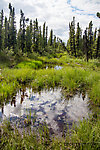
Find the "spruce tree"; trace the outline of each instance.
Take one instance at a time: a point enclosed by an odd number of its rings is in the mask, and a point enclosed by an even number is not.
[[[8,32],[8,26],[9,22],[7,21],[7,17],[5,17],[4,24],[4,48],[7,48],[8,46],[8,34],[9,30]]]
[[[44,22],[43,27],[43,48],[45,48],[46,44],[46,22]]]
[[[53,47],[56,48],[57,46],[56,40],[56,36],[54,34],[54,40]]]
[[[46,45],[47,47],[48,39],[48,26],[46,26]]]
[[[100,58],[100,27],[98,31],[97,44],[96,57],[96,58]]]
[[[33,46],[32,44],[33,51],[38,52],[39,50],[38,51],[39,39],[39,30],[37,17],[36,19],[33,23]]]
[[[0,52],[3,48],[3,17],[4,19],[3,9],[0,13]]]
[[[89,50],[89,56],[92,60],[92,56],[93,46],[93,36],[92,25],[93,27],[92,21],[90,21],[88,31],[88,35],[89,47],[88,46]]]
[[[72,21],[70,25],[69,23],[69,31],[70,29],[69,35],[70,47],[70,51],[71,55],[75,56],[76,58],[76,54],[75,41],[75,17],[73,17],[73,21]]]
[[[42,53],[42,35],[41,30],[41,26],[38,27],[39,33],[38,46],[38,50],[41,55]]]
[[[97,28],[95,28],[95,31],[93,35],[93,58],[96,58],[96,54],[97,42],[97,37],[96,39],[97,35]]]
[[[51,46],[53,45],[53,30],[51,28],[49,40],[48,43],[48,45]]]
[[[31,19],[30,22],[30,32],[32,36],[32,34],[33,26],[32,21]]]
[[[9,45],[9,49],[12,48],[13,48],[13,49],[15,53],[16,43],[16,27],[15,22],[16,24],[15,19],[15,10],[13,6],[13,9],[11,3],[9,3],[9,8],[10,12],[9,19],[9,32],[8,30],[9,34],[9,43],[10,41]]]
[[[27,52],[31,52],[32,40],[31,42],[32,38],[30,30],[30,26],[28,26],[26,30],[26,34],[25,47],[25,51]]]
[[[75,43],[76,47],[76,55],[79,56],[83,53],[81,53],[82,39],[82,31],[79,25],[79,21],[77,24],[77,29],[75,37],[75,39],[76,45]]]
[[[19,33],[20,39],[19,37],[20,41],[20,50],[21,48],[22,52],[25,52],[25,25],[26,27],[25,22],[25,18],[24,14],[22,10],[20,10],[20,16],[21,14],[20,23],[20,28],[19,32],[21,33]]]
[[[88,38],[87,27],[86,29],[83,36],[83,41],[84,49],[86,57],[87,63],[89,59],[89,50],[88,45],[89,41],[88,43]]]
[[[34,51],[39,52],[38,45],[39,47],[39,32],[38,21],[36,17],[36,41],[35,39],[36,50]]]

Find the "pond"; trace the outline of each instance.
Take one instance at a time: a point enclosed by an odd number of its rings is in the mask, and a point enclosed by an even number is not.
[[[57,66],[53,65],[46,65],[45,69],[52,68],[54,68],[56,70],[62,69],[63,67],[64,66],[55,65]]]
[[[84,96],[81,94],[77,94],[72,98],[69,99],[71,100],[66,100],[62,94],[61,90],[62,89],[58,88],[47,90],[43,90],[39,93],[40,92],[33,92],[32,89],[27,88],[23,89],[22,89],[14,96],[13,97],[8,104],[5,105],[0,108],[0,118],[2,122],[5,119],[9,119],[14,123],[19,124],[19,127],[22,128],[26,119],[28,114],[30,114],[32,120],[33,119],[35,118],[35,121],[34,126],[38,126],[41,123],[45,122],[47,123],[49,128],[55,133],[62,133],[64,129],[68,127],[70,128],[72,127],[72,123],[75,122],[77,123],[78,121],[83,119],[84,117],[87,118],[90,112],[88,106],[88,99],[87,95],[82,98]]]

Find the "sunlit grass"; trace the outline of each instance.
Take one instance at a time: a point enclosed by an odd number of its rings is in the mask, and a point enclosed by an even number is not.
[[[85,119],[81,122],[80,123],[78,127],[76,125],[76,129],[72,131],[74,132],[73,133],[70,140],[71,140],[72,143],[74,143],[72,147],[74,148],[76,147],[78,149],[89,149],[87,150],[93,149],[91,150],[99,149],[100,143],[100,122],[99,118],[97,118],[97,122],[92,121],[92,122],[89,120],[85,120]]]
[[[34,129],[32,132],[30,127],[28,127],[27,133],[24,128],[22,132],[19,132],[16,126],[11,126],[10,122],[6,122],[1,128],[0,133],[0,149],[2,150],[6,150],[14,149],[12,150],[19,149],[17,150],[22,149],[46,150],[58,150],[62,149],[63,150],[68,149],[70,150],[75,149],[79,150],[83,149],[92,150],[99,149],[100,145],[100,121],[98,118],[96,122],[94,121],[91,122],[91,121],[87,119],[86,121],[85,119],[79,124],[78,128],[77,126],[69,132],[70,131],[66,132],[66,136],[57,138],[59,137],[50,136],[50,133],[48,128],[45,124],[41,127],[39,127],[37,133]]]
[[[92,88],[89,94],[90,98],[94,103],[94,104],[98,104],[100,107],[100,79],[98,82],[93,84]]]
[[[45,56],[46,57],[38,57],[38,60],[40,60],[44,63],[49,64],[59,65],[57,64],[67,66],[77,67],[81,68],[80,67],[87,69],[96,70],[100,70],[100,60],[94,59],[89,59],[89,62],[85,62],[87,61],[83,58],[79,59],[81,58],[70,57],[65,51],[65,53],[61,53],[59,54],[58,52],[57,58],[49,58]]]
[[[53,150],[63,150],[67,149],[71,150],[73,149],[78,150],[83,149],[92,150],[99,149],[100,145],[100,122],[99,118],[100,96],[100,64],[98,60],[89,60],[89,62],[88,63],[81,59],[75,59],[68,57],[70,56],[63,55],[59,56],[58,58],[54,58],[48,59],[45,57],[38,58],[42,60],[40,61],[38,62],[28,63],[28,60],[23,62],[19,63],[19,67],[17,66],[19,69],[9,69],[5,68],[4,70],[2,67],[0,78],[0,104],[20,88],[23,83],[25,85],[30,83],[31,87],[34,89],[40,90],[44,88],[48,88],[58,86],[62,88],[65,94],[65,97],[68,93],[74,95],[76,91],[77,92],[87,92],[88,96],[92,103],[93,104],[98,108],[96,113],[97,115],[96,116],[94,111],[94,116],[91,116],[89,119],[85,120],[85,119],[81,122],[68,133],[66,133],[66,136],[61,138],[53,137],[50,136],[48,128],[45,125],[42,129],[38,129],[37,133],[33,131],[21,134],[17,129],[16,127],[12,128],[10,124],[10,123],[5,124],[1,127],[0,128],[0,148],[1,150],[20,149],[25,149],[46,150],[44,149]],[[40,62],[42,61],[44,65],[45,64],[52,64],[63,65],[62,69],[57,70],[53,68],[34,70],[34,63],[36,68],[41,68],[42,63]]]
[[[24,61],[20,63],[19,63],[14,67],[19,68],[26,68],[37,69],[42,67],[42,62],[40,61],[30,60],[28,61]]]
[[[46,69],[44,69],[36,71],[36,74],[35,79],[31,84],[34,89],[48,88],[51,87],[59,86],[63,88],[66,92],[67,93],[65,94],[70,93],[74,94],[77,90],[80,91],[86,92],[86,90],[89,94],[90,92],[90,97],[94,103],[96,103],[95,102],[99,104],[100,103],[99,100],[98,92],[100,88],[99,89],[100,85],[98,83],[100,78],[100,74],[99,72],[89,71],[88,69],[88,71],[81,68],[78,68],[66,67],[60,70],[50,69],[44,70]],[[91,96],[94,94],[91,94],[94,90],[96,91],[92,93],[95,93],[94,96]],[[98,88],[95,87],[96,83],[98,87]],[[98,99],[97,101],[95,100]],[[97,88],[98,90],[96,90]]]
[[[15,91],[15,87],[16,87],[23,83],[25,84],[27,83],[31,83],[31,85],[34,89],[38,89],[40,90],[43,88],[48,88],[58,86],[62,87],[66,92],[67,93],[71,93],[73,94],[78,90],[86,92],[87,91],[90,97],[94,103],[98,103],[99,105],[99,91],[100,83],[99,85],[100,79],[100,75],[99,71],[97,72],[90,70],[91,71],[82,68],[64,67],[61,69],[57,70],[53,68],[51,69],[45,69],[35,70],[26,68],[22,69],[6,69],[2,70],[2,72],[0,76],[1,81],[0,82],[1,89],[0,90],[0,95],[6,95],[8,94],[7,93],[11,94],[14,88]],[[4,94],[5,92],[6,94]]]

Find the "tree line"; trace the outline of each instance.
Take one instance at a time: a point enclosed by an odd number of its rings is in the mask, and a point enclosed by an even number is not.
[[[88,27],[87,26],[82,36],[82,30],[79,24],[79,22],[77,23],[77,27],[76,29],[75,27],[75,17],[73,17],[73,19],[71,23],[69,23],[69,38],[67,44],[67,48],[70,54],[71,55],[76,57],[85,56],[86,56],[86,58],[87,62],[89,58],[91,59],[93,58],[97,59],[95,58],[100,58],[100,27],[98,30],[96,27],[94,33],[93,30],[93,24],[91,20]],[[99,17],[99,13],[97,13],[98,18]],[[76,31],[75,33],[75,28],[76,30]]]
[[[48,53],[55,53],[55,52],[60,50],[61,49],[66,49],[64,42],[58,37],[55,36],[52,29],[51,30],[49,34],[48,27],[47,25],[46,27],[46,22],[44,22],[43,27],[39,26],[39,24],[37,18],[34,20],[30,20],[30,19],[25,17],[24,13],[21,9],[20,12],[20,22],[19,20],[20,26],[18,32],[17,30],[15,18],[15,9],[16,8],[12,7],[11,3],[9,3],[9,18],[7,19],[6,15],[4,18],[4,14],[3,10],[1,10],[0,15],[0,52],[6,49],[8,50],[8,51],[12,49],[15,55],[16,54],[20,51],[22,54],[26,53],[30,53],[34,52],[38,53],[42,55],[45,55],[46,51]]]
[[[20,25],[19,30],[17,30],[15,16],[15,9],[9,2],[9,18],[7,18],[4,14],[3,10],[1,10],[0,15],[0,52],[4,51],[8,51],[12,50],[13,51],[13,55],[20,53],[23,55],[23,54],[28,53],[26,54],[35,52],[41,54],[39,55],[44,55],[48,53],[50,54],[54,54],[61,51],[66,51],[71,55],[77,57],[81,57],[85,55],[87,62],[89,58],[99,58],[100,56],[100,27],[98,30],[96,27],[94,33],[93,30],[93,24],[91,20],[89,24],[89,25],[82,34],[82,30],[78,21],[77,25],[77,29],[75,26],[75,17],[73,17],[73,19],[69,24],[69,38],[67,42],[67,46],[65,46],[65,44],[60,38],[55,36],[52,29],[51,30],[49,34],[48,27],[44,21],[43,27],[39,26],[39,24],[37,18],[34,20],[25,17],[24,13],[21,9],[20,12],[20,22],[19,20]],[[97,15],[100,19],[100,13],[97,13]]]

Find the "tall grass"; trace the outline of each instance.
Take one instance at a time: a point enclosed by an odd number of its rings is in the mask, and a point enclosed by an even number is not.
[[[6,69],[2,70],[2,72],[0,76],[1,81],[0,82],[0,95],[2,95],[5,97],[7,97],[7,93],[12,94],[16,87],[16,90],[18,86],[23,83],[31,83],[31,85],[34,89],[38,89],[47,88],[58,86],[62,87],[66,93],[67,94],[72,93],[70,94],[74,94],[77,91],[83,91],[83,92],[87,91],[91,100],[95,103],[100,105],[100,94],[99,88],[100,90],[100,73],[99,71],[97,72],[90,70],[86,70],[82,68],[64,67],[64,68],[57,70],[53,69],[45,69],[35,70],[26,68],[22,69]]]
[[[92,99],[94,103],[100,106],[100,79],[98,82],[94,83],[90,92],[89,91],[89,95],[91,99],[91,101]]]
[[[89,120],[85,120],[85,119],[81,122],[80,122],[79,126],[74,127],[70,133],[68,132],[67,132],[65,137],[59,137],[50,136],[50,133],[48,127],[44,125],[41,129],[40,127],[36,133],[35,130],[31,131],[29,127],[27,131],[26,134],[24,129],[23,128],[23,133],[19,132],[17,128],[13,126],[13,127],[11,126],[9,122],[4,124],[1,128],[0,133],[0,149],[3,150],[8,150],[13,149],[11,150],[19,149],[17,150],[24,149],[45,150],[63,150],[67,149],[72,150],[72,149],[79,150],[85,150],[83,149],[90,150],[90,149],[93,150],[99,149],[100,145],[100,122],[99,118],[96,122],[90,122]]]
[[[60,86],[66,91],[66,95],[67,93],[71,93],[74,94],[77,90],[80,91],[86,92],[87,91],[90,97],[93,101],[95,103],[96,103],[100,104],[99,95],[100,83],[99,85],[100,74],[99,72],[89,71],[89,70],[87,71],[81,68],[78,68],[66,67],[60,70],[48,69],[46,70],[44,69],[36,71],[36,75],[32,83],[31,84],[34,89],[38,89],[45,88],[54,87],[59,85]],[[96,86],[97,84],[97,88]]]
[[[35,75],[35,71],[31,69],[5,69],[3,70],[2,71],[2,72],[0,76],[1,76],[0,79],[1,77],[0,86],[0,99],[4,100],[6,97],[6,99],[10,96],[14,94],[21,86],[21,84],[31,83],[29,82],[34,79]]]
[[[85,120],[85,119],[81,122],[80,123],[78,127],[76,125],[76,129],[74,130],[73,131],[73,135],[71,137],[71,142],[76,144],[72,147],[76,148],[75,147],[78,149],[86,149],[90,150],[90,149],[92,150],[99,149],[100,143],[100,122],[99,117],[96,122],[92,121],[92,122],[89,120]]]
[[[53,69],[46,69],[48,70],[43,69],[42,70],[36,71],[35,81],[34,79],[33,82],[31,84],[33,88],[37,89],[46,88],[53,87],[53,88],[58,85],[59,85],[60,81],[62,77],[62,71],[59,70],[57,71]]]
[[[3,70],[1,75],[3,76],[3,80],[7,81],[5,82],[10,82],[15,80],[21,82],[27,81],[26,82],[28,81],[26,80],[32,80],[34,77],[35,71],[31,69],[5,69]]]

